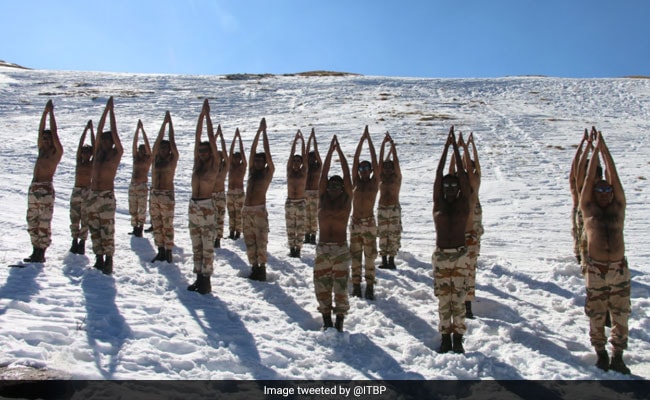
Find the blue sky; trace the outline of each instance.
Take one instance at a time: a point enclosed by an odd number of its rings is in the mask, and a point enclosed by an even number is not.
[[[0,60],[40,69],[188,74],[266,73],[280,74],[314,70],[333,70],[371,75],[415,77],[493,77],[530,74],[563,77],[616,77],[630,75],[650,75],[650,0],[423,0],[384,1],[380,0],[139,0],[81,1],[8,0],[0,2]]]

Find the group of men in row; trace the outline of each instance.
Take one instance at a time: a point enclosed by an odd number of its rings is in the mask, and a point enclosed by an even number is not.
[[[229,213],[230,238],[237,240],[243,232],[248,260],[251,265],[251,280],[265,281],[269,227],[265,198],[275,170],[266,131],[266,122],[263,118],[252,145],[248,164],[244,156],[241,135],[237,129],[228,155],[220,125],[215,132],[209,115],[209,103],[205,100],[197,124],[194,151],[194,160],[188,216],[196,281],[187,288],[203,294],[211,292],[210,276],[213,272],[214,248],[220,247],[226,207]],[[402,226],[399,194],[402,178],[395,144],[388,132],[382,142],[379,163],[367,126],[358,144],[354,160],[349,193],[339,189],[351,203],[350,245],[346,252],[350,258],[335,260],[346,265],[345,285],[339,287],[347,289],[350,259],[352,264],[352,295],[361,297],[361,281],[366,280],[365,298],[374,300],[375,270],[378,237],[382,262],[379,268],[396,269],[395,257],[400,247]],[[92,121],[88,121],[79,141],[76,156],[75,182],[70,201],[71,253],[84,254],[89,232],[96,259],[94,267],[109,275],[113,270],[115,209],[114,180],[123,152],[116,126],[112,96],[107,103],[95,136]],[[322,284],[324,259],[332,259],[324,244],[347,242],[348,213],[343,221],[322,216],[322,204],[329,205],[327,188],[329,163],[322,164],[313,128],[307,143],[300,130],[295,134],[287,167],[287,199],[285,205],[285,216],[290,256],[299,258],[303,243],[316,244],[316,234],[320,231],[314,278],[322,283],[315,286],[320,309],[331,312],[332,306],[320,301],[333,290],[328,283]],[[148,204],[154,240],[159,252],[152,261],[172,262],[174,235],[173,221],[175,204],[174,177],[179,158],[171,116],[167,111],[152,150],[141,121],[137,125],[133,140],[133,167],[129,192],[129,209],[134,236],[142,238]],[[42,116],[38,140],[39,152],[29,193],[27,217],[33,252],[24,262],[44,262],[46,250],[51,242],[51,223],[54,201],[53,176],[63,153],[53,112],[53,103],[49,101]],[[328,234],[332,224],[343,222],[345,228],[343,240],[330,241]],[[360,159],[364,143],[368,146],[370,161]],[[329,154],[330,163],[334,149],[340,149],[335,136]],[[376,222],[373,209],[379,192],[379,203]],[[348,306],[341,306],[335,313],[344,315]],[[107,116],[111,130],[103,131]],[[243,183],[249,162],[247,187]],[[207,132],[207,140],[202,140],[204,125]],[[256,152],[261,139],[263,152]],[[150,189],[148,183],[149,169],[152,177]],[[225,189],[226,176],[228,180],[227,195]]]

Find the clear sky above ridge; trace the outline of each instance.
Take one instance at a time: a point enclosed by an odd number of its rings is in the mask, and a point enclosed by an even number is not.
[[[108,2],[82,1],[9,0],[0,2],[0,60],[38,69],[187,74],[268,73],[280,74],[316,70],[352,72],[367,75],[415,77],[494,77],[514,75],[544,75],[562,77],[617,77],[631,75],[650,75],[650,0],[410,0],[396,1],[368,0],[113,0]]]

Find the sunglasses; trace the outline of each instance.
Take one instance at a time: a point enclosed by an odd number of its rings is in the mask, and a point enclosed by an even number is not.
[[[342,190],[343,186],[341,183],[329,183],[327,186],[328,189],[337,190]]]
[[[359,171],[363,172],[371,170],[371,166],[367,165],[362,165],[364,166],[359,166],[358,169]]]
[[[458,183],[454,182],[450,183],[443,183],[443,187],[446,188],[454,188],[458,187]]]
[[[600,193],[611,193],[613,190],[613,188],[608,186],[606,187],[595,187],[594,190],[595,192]]]

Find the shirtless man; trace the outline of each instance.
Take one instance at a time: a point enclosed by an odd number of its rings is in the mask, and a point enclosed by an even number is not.
[[[452,125],[437,169],[433,190],[433,215],[436,233],[436,248],[432,257],[432,263],[434,271],[434,294],[438,299],[439,327],[442,337],[439,353],[446,353],[451,350],[457,353],[464,353],[463,342],[463,336],[466,332],[465,315],[466,280],[469,272],[470,264],[465,238],[465,231],[470,212],[471,189],[467,174],[462,164]],[[453,153],[452,162],[456,163],[456,175],[443,175],[449,148],[453,146]]]
[[[318,309],[323,318],[323,329],[335,327],[340,333],[343,329],[344,318],[349,309],[347,286],[349,277],[350,253],[347,243],[347,225],[352,206],[352,184],[348,164],[335,135],[332,140],[323,167],[319,185],[319,207],[318,211],[319,233],[319,241],[316,247],[313,275],[315,291],[318,304]],[[328,178],[332,157],[334,151],[338,153],[343,176],[335,175]],[[336,323],[332,323],[332,311],[336,316]],[[334,298],[334,307],[332,307],[332,294]]]
[[[154,230],[154,238],[155,244],[158,248],[158,253],[152,262],[161,261],[172,262],[172,251],[174,243],[174,228],[173,224],[175,205],[174,178],[179,156],[175,141],[172,120],[169,111],[167,111],[153,148],[154,160],[152,168],[152,184],[149,203],[151,219]],[[167,125],[169,130],[169,140],[163,140]]]
[[[129,199],[129,213],[131,217],[131,224],[134,230],[129,233],[137,237],[142,237],[146,215],[148,195],[148,176],[152,161],[152,154],[149,142],[141,120],[138,120],[137,128],[134,135],[132,148],[133,154],[133,166],[131,180],[128,193]],[[142,132],[143,144],[138,145],[140,131]]]
[[[395,261],[394,259],[401,245],[401,234],[402,230],[401,217],[401,209],[399,199],[402,177],[401,171],[395,145],[393,140],[389,133],[387,132],[382,143],[380,151],[380,163],[378,167],[378,174],[380,179],[379,188],[379,198],[377,214],[378,224],[379,250],[382,259],[382,263],[379,268],[386,269],[396,269]],[[384,159],[385,150],[386,146],[389,146],[387,157]]]
[[[211,293],[211,284],[210,279],[213,273],[213,244],[216,227],[216,212],[213,200],[213,190],[221,162],[217,149],[211,120],[209,114],[210,110],[208,100],[205,98],[197,125],[194,150],[194,164],[192,176],[192,195],[189,206],[189,227],[193,253],[193,271],[197,276],[196,281],[186,289],[203,294]],[[201,141],[204,118],[206,122],[208,141]]]
[[[249,278],[253,280],[266,281],[266,271],[268,236],[269,229],[268,214],[266,207],[266,195],[274,173],[274,166],[271,155],[266,130],[266,122],[264,117],[261,122],[251,148],[249,159],[250,169],[247,182],[244,206],[242,210],[243,230],[248,259],[253,268]],[[264,152],[256,153],[261,133],[263,144]]]
[[[362,260],[364,256],[365,273],[364,277],[366,282],[365,299],[374,300],[375,268],[375,260],[377,256],[377,228],[374,213],[375,203],[379,187],[379,181],[377,173],[377,162],[375,150],[367,126],[358,144],[352,165],[353,199],[353,207],[350,228],[350,250],[352,261],[352,279],[353,289],[352,296],[361,298]],[[367,140],[371,159],[371,161],[359,161],[363,145]]]
[[[287,198],[285,204],[285,216],[286,228],[290,250],[290,257],[300,258],[303,239],[305,232],[306,206],[306,196],[305,192],[308,173],[307,172],[307,165],[304,161],[306,157],[305,143],[304,138],[300,130],[298,130],[295,136],[291,149],[290,156],[287,162],[287,168],[286,172],[287,180]],[[296,154],[296,146],[299,140],[301,143],[301,150],[300,154]]]
[[[228,181],[227,204],[229,219],[229,229],[230,231],[229,238],[233,240],[239,239],[242,231],[242,216],[241,214],[244,203],[245,196],[243,183],[247,168],[247,162],[244,153],[244,149],[239,129],[236,129],[235,135],[231,144],[229,158]],[[239,151],[235,152],[235,146],[238,141],[239,147]]]
[[[214,208],[216,213],[216,221],[214,226],[215,230],[214,239],[214,248],[220,248],[220,242],[224,232],[225,215],[227,204],[227,198],[225,188],[225,181],[229,171],[230,159],[226,151],[225,140],[220,125],[218,125],[216,134],[213,138],[216,147],[217,141],[220,141],[221,149],[217,149],[216,162],[217,168],[216,172],[216,177],[212,193],[212,200],[214,204]]]
[[[96,256],[96,262],[93,266],[109,276],[113,271],[113,258],[115,247],[114,243],[116,202],[114,195],[114,181],[123,153],[123,148],[118,135],[114,112],[113,97],[110,97],[98,125],[96,143],[91,182],[91,192],[88,210],[88,218],[93,250]],[[107,116],[109,117],[110,131],[103,131]]]
[[[612,157],[600,132],[597,132],[597,139],[580,196],[580,206],[584,220],[584,229],[587,237],[586,266],[586,297],[585,312],[590,320],[590,338],[598,357],[596,367],[605,370],[611,369],[623,374],[630,374],[630,370],[623,362],[623,351],[627,349],[628,337],[628,321],[631,311],[630,297],[631,293],[630,273],[625,255],[624,232],[624,224],[626,204],[625,194]],[[611,316],[612,326],[609,340],[613,349],[611,363],[606,349],[605,320],[608,309]],[[598,179],[597,172],[599,156],[603,156],[603,163],[605,171],[605,179]]]
[[[54,174],[63,154],[63,148],[60,142],[53,110],[53,102],[49,100],[42,115],[39,127],[37,143],[38,147],[38,156],[34,168],[32,181],[28,191],[28,206],[26,216],[28,230],[33,248],[32,254],[23,260],[26,262],[45,263],[45,252],[51,243],[51,224],[53,213],[55,194],[52,181]],[[45,128],[49,115],[49,130]]]
[[[70,249],[70,253],[83,255],[85,252],[85,243],[88,236],[88,218],[87,209],[89,196],[91,192],[91,183],[95,138],[92,121],[93,120],[89,120],[81,136],[78,146],[76,156],[75,182],[70,199],[70,227],[72,238],[72,245]],[[90,145],[85,144],[86,136],[90,130]]]
[[[322,165],[322,161],[318,149],[314,128],[313,127],[307,143],[307,147],[306,151],[308,155],[308,168],[305,194],[306,198],[306,230],[304,243],[316,244],[316,234],[318,230],[318,219],[317,219],[319,195],[319,183],[321,175]]]
[[[465,303],[465,318],[473,319],[472,302],[475,298],[475,286],[477,261],[479,250],[479,238],[474,219],[476,214],[476,208],[479,201],[480,177],[476,169],[476,163],[472,161],[469,155],[469,145],[463,139],[462,133],[459,133],[457,143],[459,149],[463,148],[462,164],[468,178],[471,190],[470,201],[470,213],[467,220],[465,230],[465,242],[467,247],[470,263],[470,267],[467,278],[467,291]],[[453,160],[450,164],[449,174],[454,175],[456,170],[456,164]],[[477,161],[477,154],[474,146],[474,157]],[[470,135],[473,144],[473,134]]]

